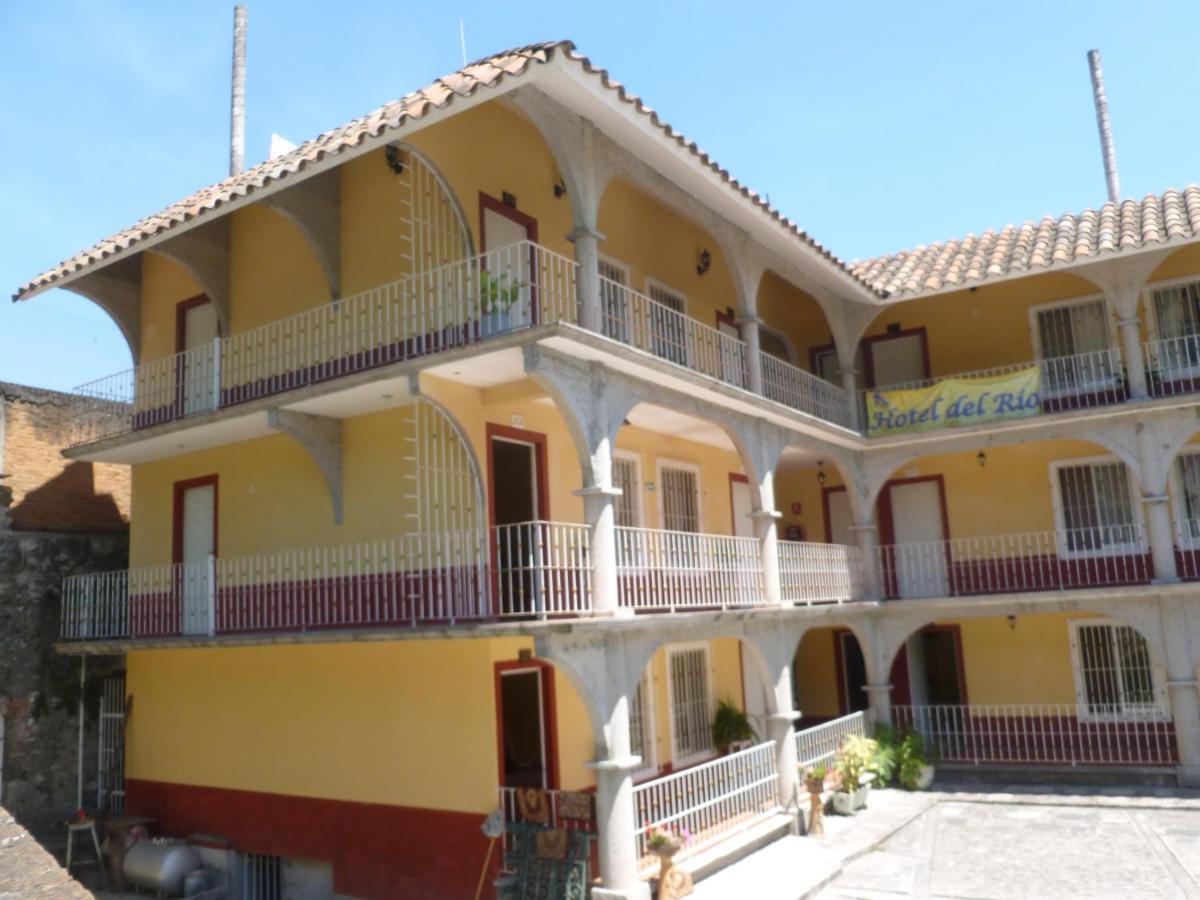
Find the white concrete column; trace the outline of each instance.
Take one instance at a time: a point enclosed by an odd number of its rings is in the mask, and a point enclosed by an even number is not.
[[[581,327],[597,333],[604,333],[604,326],[599,269],[599,244],[605,237],[588,224],[576,228],[566,236],[574,245],[576,261],[578,265],[576,276],[576,288],[578,307],[578,322]]]
[[[1162,601],[1161,611],[1168,695],[1175,730],[1179,761],[1177,776],[1180,786],[1200,788],[1200,680],[1197,675],[1200,664],[1200,611],[1193,609],[1194,599]]]
[[[598,857],[601,885],[592,889],[591,896],[595,900],[650,900],[649,885],[639,879],[635,824],[635,813],[632,775],[641,765],[641,758],[627,754],[620,758],[597,761],[590,765],[596,773],[596,818],[598,834]]]
[[[766,603],[774,605],[793,605],[790,601],[785,604],[782,597],[779,563],[778,536],[778,521],[781,517],[781,513],[774,509],[755,510],[751,515],[759,543],[763,580],[764,598]]]
[[[1171,520],[1168,495],[1164,494],[1142,496],[1142,501],[1145,508],[1147,527],[1147,539],[1150,547],[1154,571],[1154,582],[1159,583],[1173,583],[1179,580],[1176,563],[1175,553],[1174,532]]]
[[[849,530],[854,534],[862,556],[864,590],[867,599],[883,599],[883,589],[879,559],[878,527],[874,521],[853,524]]]
[[[859,400],[858,373],[856,369],[852,367],[838,369],[838,373],[841,379],[843,389],[846,391],[850,408],[851,422],[857,428],[863,428],[861,405]]]
[[[737,321],[742,341],[746,346],[747,389],[760,396],[764,394],[762,367],[760,330],[761,320],[756,316],[744,316]]]
[[[890,725],[892,721],[891,706],[891,691],[894,686],[890,683],[882,684],[867,684],[863,686],[868,696],[869,708],[875,724],[881,724]]]
[[[800,801],[798,769],[795,734],[795,722],[801,715],[799,711],[789,710],[785,712],[771,714],[767,718],[768,739],[776,741],[776,760],[778,775],[778,793],[779,803],[786,813],[794,818],[796,831],[798,831],[800,818],[803,812]]]
[[[623,493],[621,489],[606,485],[594,485],[576,492],[584,501],[585,520],[589,531],[589,545],[591,572],[591,604],[593,613],[600,615],[632,614],[632,609],[624,610],[619,607],[615,521],[615,498]]]
[[[1135,315],[1129,318],[1122,318],[1118,320],[1123,359],[1129,394],[1131,399],[1144,399],[1148,397],[1145,360],[1141,338],[1139,318]],[[1132,304],[1136,311],[1136,297]]]

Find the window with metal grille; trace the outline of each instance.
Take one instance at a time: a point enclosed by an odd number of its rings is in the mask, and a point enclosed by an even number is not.
[[[638,527],[642,525],[640,503],[640,483],[637,460],[629,457],[614,457],[613,462],[613,486],[622,490],[622,494],[615,498],[615,524],[619,527]]]
[[[1152,301],[1158,338],[1165,343],[1161,346],[1158,363],[1162,368],[1175,373],[1180,369],[1200,366],[1200,341],[1196,341],[1200,328],[1200,281],[1157,290],[1152,293]]]
[[[1100,462],[1087,464],[1060,466],[1057,470],[1057,486],[1063,521],[1065,546],[1068,553],[1100,553],[1116,549],[1132,549],[1139,543],[1139,539],[1127,470],[1120,462]]]
[[[638,683],[633,696],[630,711],[630,737],[631,753],[642,757],[642,771],[655,768],[654,750],[650,717],[652,713],[652,683],[648,666]]]
[[[1147,715],[1156,712],[1156,692],[1146,639],[1128,625],[1100,622],[1074,622],[1072,644],[1078,697],[1081,715],[1100,717]]]
[[[663,526],[664,530],[696,533],[700,532],[699,497],[697,474],[693,470],[662,466],[661,471],[661,484],[663,512]]]
[[[97,809],[116,814],[123,813],[124,795],[125,696],[125,672],[118,672],[106,677],[103,682],[99,706],[98,727]]]
[[[672,762],[677,765],[680,761],[707,753],[711,748],[711,713],[712,707],[709,688],[708,646],[701,645],[668,650],[668,662],[670,685],[672,736]]]
[[[625,343],[630,343],[629,303],[626,289],[629,279],[627,269],[618,263],[602,258],[598,262],[598,270],[601,277],[600,287],[603,321],[603,333],[607,336]]]
[[[650,305],[650,328],[652,339],[652,352],[656,355],[682,365],[688,365],[687,329],[684,313],[686,306],[686,299],[684,295],[656,282],[650,281],[647,285],[649,297],[655,302]]]
[[[1050,362],[1043,364],[1046,382],[1043,389],[1052,393],[1110,384],[1114,375],[1109,355],[1100,353],[1112,347],[1109,319],[1104,299],[1098,299],[1040,309],[1036,314],[1039,358]]]
[[[1182,537],[1193,543],[1200,539],[1200,453],[1186,453],[1179,456],[1176,463],[1179,491],[1179,530]]]
[[[243,900],[284,900],[283,860],[281,856],[252,853],[245,853],[243,857],[243,865],[242,896]]]

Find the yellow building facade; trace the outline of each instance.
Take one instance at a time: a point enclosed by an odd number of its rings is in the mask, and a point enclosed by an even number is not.
[[[526,788],[589,796],[598,897],[645,896],[645,828],[698,815],[732,777],[747,821],[787,813],[806,746],[795,730],[860,713],[941,739],[944,764],[1160,766],[1188,784],[1200,774],[1199,624],[1194,617],[1200,485],[1194,406],[1200,342],[1200,251],[1188,233],[1030,259],[1015,239],[1002,265],[980,266],[967,245],[846,266],[658,124],[564,43],[509,52],[212,188],[221,199],[193,215],[186,203],[113,240],[116,253],[85,253],[22,288],[22,299],[61,284],[104,305],[128,336],[137,368],[79,389],[96,403],[68,457],[132,465],[130,570],[64,582],[62,652],[124,655],[122,767],[100,802],[152,815],[167,832],[220,834],[243,854],[320,862],[345,897],[468,896],[498,868],[479,824]],[[732,747],[712,727],[726,706],[750,728]],[[1034,752],[1014,737],[1057,728]]]

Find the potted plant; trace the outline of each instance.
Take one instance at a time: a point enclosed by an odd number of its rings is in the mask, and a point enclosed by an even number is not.
[[[805,773],[805,786],[807,791],[811,794],[821,794],[824,790],[825,782],[828,772],[827,766],[823,764],[809,767]]]
[[[674,867],[674,856],[687,844],[691,843],[691,835],[686,828],[681,829],[681,833],[677,835],[662,827],[647,829],[647,850],[659,857],[658,885],[656,895],[661,900],[671,900],[691,894],[693,888],[691,875],[685,871]]]
[[[925,790],[932,784],[935,772],[934,767],[930,761],[933,749],[929,747],[921,734],[910,729],[899,744],[897,756],[898,766],[897,771],[899,785],[908,790]]]
[[[712,737],[713,743],[723,755],[728,753],[731,745],[737,742],[755,740],[756,734],[745,713],[727,701],[721,700],[718,705],[712,725]]]
[[[481,331],[484,336],[506,332],[512,329],[513,323],[512,307],[520,300],[525,284],[515,280],[507,273],[494,274],[482,269],[479,273],[479,300],[481,319]]]
[[[810,795],[809,816],[804,833],[811,837],[818,837],[823,836],[823,809],[822,794],[824,790],[827,773],[827,768],[823,763],[808,768],[805,772],[805,786]]]
[[[859,808],[865,806],[870,784],[875,779],[878,762],[879,746],[875,740],[864,736],[852,735],[847,737],[838,752],[835,765],[838,784],[831,800],[836,813],[850,815]]]

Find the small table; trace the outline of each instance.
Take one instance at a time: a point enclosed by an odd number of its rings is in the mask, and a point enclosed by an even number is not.
[[[96,864],[100,869],[101,876],[106,887],[108,883],[107,873],[104,868],[98,835],[96,828],[96,821],[91,818],[66,822],[68,837],[66,856],[66,869],[69,874],[73,864],[88,865]],[[86,832],[90,834],[95,853],[95,859],[76,863],[73,859],[73,845],[76,833]]]

